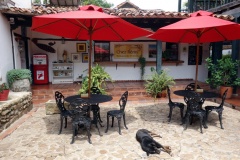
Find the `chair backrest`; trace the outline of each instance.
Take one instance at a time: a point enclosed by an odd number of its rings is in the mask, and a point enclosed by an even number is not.
[[[119,101],[120,111],[124,112],[127,101],[128,95],[128,91],[126,91],[121,97]]]
[[[77,119],[80,117],[85,117],[89,116],[91,108],[91,107],[88,103],[88,102],[83,99],[79,98],[74,99],[70,104],[69,103],[68,109],[71,114],[72,114],[72,118],[74,119],[78,118]]]
[[[98,89],[100,88],[94,87],[91,88],[91,93],[93,94],[97,94],[102,95],[101,91]]]
[[[226,89],[222,97],[222,101],[219,107],[221,107],[222,108],[224,104],[225,99],[228,91],[228,89]]]
[[[171,101],[170,94],[170,90],[168,86],[167,85],[167,90],[169,101],[169,103],[174,103]]]
[[[186,90],[194,90],[195,86],[195,83],[191,83],[187,85],[185,89]],[[199,85],[197,85],[197,89],[201,89]]]
[[[191,112],[192,111],[201,111],[202,110],[202,106],[198,103],[199,102],[193,99],[190,99],[188,102],[188,106],[187,110]]]
[[[184,100],[187,105],[190,100],[194,100],[201,103],[202,105],[204,103],[205,99],[206,98],[204,98],[198,93],[194,91],[188,91],[188,93],[184,96]]]
[[[66,110],[66,108],[64,106],[64,97],[62,93],[58,91],[55,92],[55,97],[56,103],[61,113],[62,112]]]

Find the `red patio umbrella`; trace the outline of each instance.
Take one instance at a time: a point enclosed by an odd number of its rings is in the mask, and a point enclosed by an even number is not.
[[[197,43],[197,55],[196,66],[195,85],[195,89],[197,85],[197,84],[199,53],[199,43],[213,42],[222,41],[228,41],[233,40],[240,39],[240,26],[239,24],[228,21],[213,17],[213,13],[200,10],[190,15],[190,18],[185,19],[159,29],[153,34],[147,37],[159,40],[168,42],[183,43]]]
[[[46,15],[38,16],[33,17],[32,22],[32,26],[31,30],[35,31],[68,38],[73,39],[86,40],[90,40],[89,60],[90,62],[91,58],[92,40],[111,41],[124,41],[152,34],[152,32],[143,29],[133,25],[123,20],[119,17],[113,16],[103,13],[102,8],[92,5],[87,5],[89,6],[80,7],[79,11],[75,11],[55,14]],[[90,97],[90,92],[91,70],[91,63],[89,63],[89,99]]]

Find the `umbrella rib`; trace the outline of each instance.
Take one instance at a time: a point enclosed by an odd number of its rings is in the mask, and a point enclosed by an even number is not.
[[[35,28],[32,30],[36,30],[43,27],[56,23],[61,21],[65,19],[62,19],[60,20],[46,24],[42,26]]]
[[[203,34],[215,28],[211,28],[207,30],[202,33]]]
[[[81,27],[79,32],[76,38],[77,40],[79,36],[81,31],[82,31],[83,28]],[[85,24],[87,20],[85,20],[84,23]]]
[[[115,22],[109,24],[105,26],[98,28],[93,31],[96,31],[107,27],[111,27],[109,26],[112,25],[118,22],[119,21],[115,21]]]
[[[81,22],[77,19],[75,19],[76,21],[82,25],[82,27],[84,27],[88,32],[89,30],[89,28],[87,27]]]
[[[222,39],[223,37],[226,42],[227,40],[227,39],[214,27],[214,29],[218,34],[222,36]]]
[[[93,27],[93,31],[98,21],[98,18],[95,22],[94,26]]]
[[[109,25],[109,28],[121,39],[122,39],[123,42],[124,40],[112,27],[108,24],[107,23],[107,22],[102,19],[101,20],[107,25]],[[117,22],[117,21],[116,20],[116,22]]]
[[[186,31],[178,43],[180,43],[185,36],[189,30],[186,30]]]

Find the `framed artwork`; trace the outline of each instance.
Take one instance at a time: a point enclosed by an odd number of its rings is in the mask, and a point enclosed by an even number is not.
[[[156,58],[157,52],[157,48],[155,44],[153,45],[154,44],[149,44],[148,49],[149,54],[148,52],[149,58]]]
[[[82,53],[82,63],[88,63],[88,53]]]
[[[77,43],[77,52],[86,52],[86,43]]]
[[[77,63],[82,61],[81,60],[80,53],[71,53],[71,59],[73,63]]]

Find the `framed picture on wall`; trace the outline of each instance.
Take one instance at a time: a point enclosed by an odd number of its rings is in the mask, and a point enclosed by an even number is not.
[[[82,63],[88,63],[88,53],[82,53]]]
[[[157,48],[155,44],[149,44],[148,49],[148,54],[149,58],[156,58],[157,52]]]
[[[73,63],[77,63],[81,62],[81,58],[80,53],[71,53],[71,59]]]
[[[77,43],[77,52],[86,52],[86,43]]]

